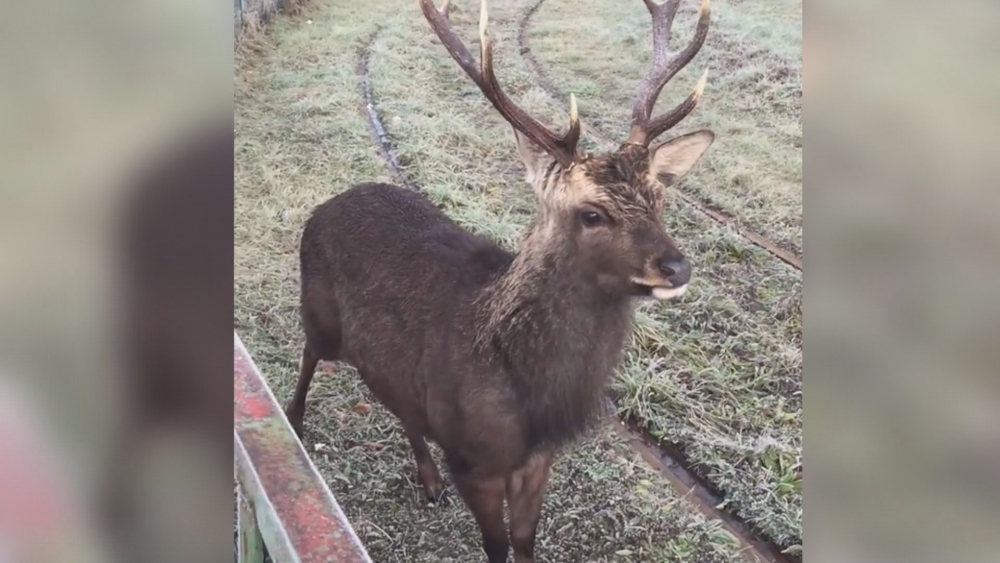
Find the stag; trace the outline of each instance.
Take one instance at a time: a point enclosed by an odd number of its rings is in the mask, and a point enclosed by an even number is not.
[[[319,205],[306,223],[300,248],[301,310],[305,339],[298,385],[285,413],[301,437],[308,390],[319,359],[350,363],[377,399],[399,418],[414,453],[418,478],[429,500],[442,494],[442,479],[425,440],[439,444],[457,490],[479,524],[483,548],[490,563],[505,562],[512,544],[516,563],[533,563],[535,535],[550,469],[557,452],[599,419],[605,387],[619,361],[631,326],[635,298],[671,299],[683,294],[691,277],[691,267],[662,225],[666,189],[685,175],[714,141],[711,131],[699,130],[652,146],[654,140],[694,110],[705,85],[705,73],[683,103],[654,119],[654,103],[665,84],[693,59],[705,40],[709,22],[709,0],[702,1],[693,40],[676,54],[668,51],[669,30],[681,0],[643,0],[653,19],[653,52],[650,68],[637,90],[628,137],[616,152],[594,156],[577,149],[581,128],[575,98],[571,97],[570,124],[565,134],[557,135],[516,105],[501,88],[495,75],[485,0],[481,3],[479,66],[450,26],[447,1],[441,10],[429,0],[420,0],[422,11],[443,46],[514,130],[516,145],[539,207],[516,254],[460,227],[420,193],[385,184],[360,184]],[[510,522],[509,534],[504,519],[505,499]]]

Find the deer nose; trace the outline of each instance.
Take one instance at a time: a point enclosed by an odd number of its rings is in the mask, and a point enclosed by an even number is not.
[[[683,257],[677,256],[672,257],[665,257],[660,259],[657,264],[659,271],[663,274],[673,287],[679,287],[688,283],[691,276],[691,270],[689,262]]]

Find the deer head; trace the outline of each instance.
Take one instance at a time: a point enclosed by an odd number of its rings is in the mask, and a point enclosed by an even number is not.
[[[581,130],[575,97],[570,98],[570,123],[565,135],[557,135],[512,102],[500,87],[493,70],[492,46],[487,32],[488,16],[485,0],[481,4],[480,28],[481,66],[477,66],[467,48],[452,30],[448,18],[448,1],[438,10],[431,0],[420,0],[423,13],[450,54],[514,129],[518,151],[526,167],[526,178],[539,200],[539,213],[533,233],[543,233],[543,243],[571,249],[583,273],[604,289],[636,295],[650,295],[660,300],[682,295],[690,279],[691,267],[662,225],[665,189],[683,177],[713,142],[714,136],[709,130],[696,131],[650,147],[653,141],[693,111],[706,84],[707,72],[702,75],[693,92],[675,108],[653,119],[652,110],[663,86],[693,59],[706,39],[709,21],[709,0],[702,0],[695,34],[689,45],[676,54],[668,51],[670,29],[681,0],[666,0],[664,4],[643,0],[653,19],[653,53],[649,71],[642,80],[632,110],[632,127],[625,142],[613,154],[587,155],[576,150]]]

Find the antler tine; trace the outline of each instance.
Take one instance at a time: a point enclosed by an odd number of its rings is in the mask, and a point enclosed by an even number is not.
[[[650,13],[652,21],[653,46],[650,67],[640,83],[639,91],[633,109],[633,121],[639,120],[644,124],[649,118],[659,92],[665,82],[664,78],[668,68],[668,45],[671,34],[672,23],[680,4],[680,0],[669,0],[661,5],[652,0],[642,0]]]
[[[481,71],[478,69],[468,50],[451,28],[447,15],[448,5],[447,0],[442,10],[438,10],[434,5],[432,0],[420,0],[423,13],[450,54],[477,85],[484,95],[501,114],[516,130],[523,134],[556,159],[565,167],[572,165],[577,159],[576,146],[579,140],[581,128],[576,110],[575,97],[571,99],[570,127],[564,136],[558,136],[513,103],[501,88],[494,73],[492,45],[487,31],[488,19],[486,0],[481,0],[480,28],[481,52]]]
[[[672,57],[668,57],[668,45],[670,37],[670,30],[681,0],[668,0],[662,4],[658,4],[653,0],[643,0],[653,19],[653,52],[649,70],[640,83],[632,114],[632,127],[626,143],[647,146],[655,138],[687,116],[695,107],[705,86],[706,73],[699,81],[694,91],[686,100],[669,112],[651,121],[651,115],[657,99],[664,85],[691,61],[701,48],[707,36],[710,17],[710,0],[702,0],[699,10],[699,16],[694,36],[689,44],[681,51]]]
[[[645,128],[646,138],[651,141],[678,123],[694,110],[703,92],[707,82],[708,71],[706,69],[699,79],[693,91],[686,99],[676,106],[670,111],[657,117],[649,122]]]
[[[451,56],[476,84],[481,90],[485,87],[479,70],[471,54],[462,42],[451,29],[449,20],[450,0],[446,0],[440,10],[434,5],[433,0],[420,0],[422,11],[433,29]]]

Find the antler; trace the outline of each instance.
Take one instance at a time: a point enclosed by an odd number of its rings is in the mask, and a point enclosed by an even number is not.
[[[488,18],[486,0],[482,0],[479,26],[481,45],[481,71],[477,67],[469,51],[451,28],[448,16],[450,0],[446,0],[440,10],[435,7],[432,0],[420,0],[423,13],[451,56],[478,86],[485,96],[510,124],[557,160],[563,167],[568,167],[578,159],[576,148],[581,132],[575,97],[571,95],[570,127],[564,136],[558,136],[513,103],[502,90],[494,74],[492,45],[487,30]]]
[[[678,123],[695,108],[707,81],[707,69],[701,76],[693,92],[682,102],[672,110],[654,119],[650,119],[656,101],[664,85],[693,59],[706,39],[710,16],[710,0],[702,0],[699,10],[699,16],[694,36],[688,46],[671,57],[668,51],[671,27],[681,0],[667,0],[661,5],[652,0],[643,0],[652,17],[653,41],[653,53],[650,68],[640,84],[632,114],[632,127],[626,143],[647,146],[655,138]]]

